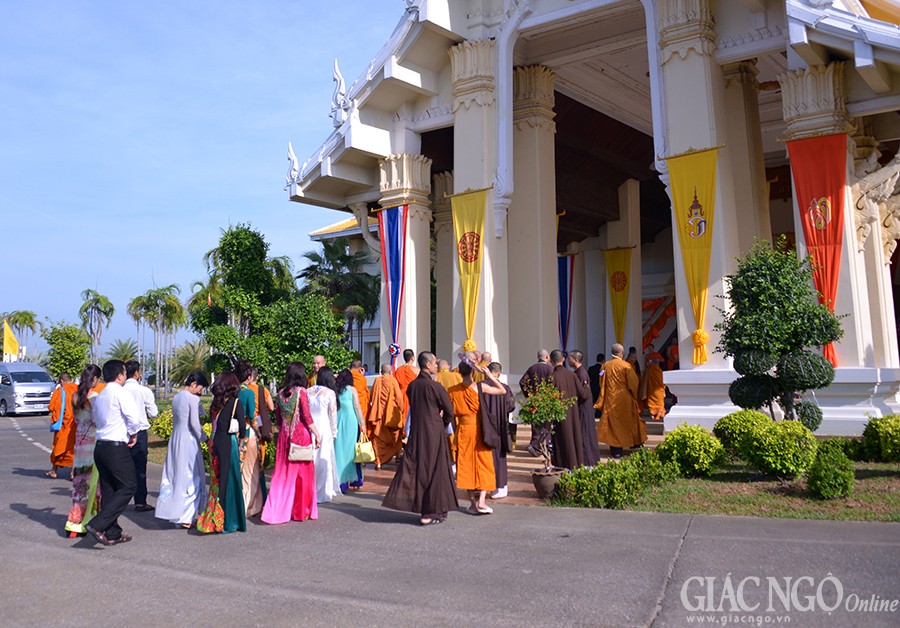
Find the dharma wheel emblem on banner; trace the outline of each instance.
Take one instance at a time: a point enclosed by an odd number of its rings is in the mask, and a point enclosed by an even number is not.
[[[826,197],[818,199],[813,198],[810,203],[807,211],[810,223],[816,230],[824,230],[831,221],[832,217],[832,212],[830,200]]]
[[[480,247],[480,235],[472,230],[463,234],[458,241],[458,253],[461,260],[466,263],[471,263],[477,260]]]
[[[620,271],[615,271],[610,277],[610,284],[612,288],[615,292],[622,292],[627,286],[627,276],[624,272]]]
[[[701,238],[706,232],[707,222],[704,216],[703,208],[699,201],[695,190],[693,201],[689,209],[688,215],[687,226],[688,235],[692,238]]]

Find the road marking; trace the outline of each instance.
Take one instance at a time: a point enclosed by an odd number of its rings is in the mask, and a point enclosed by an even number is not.
[[[16,420],[9,417],[7,417],[20,434],[24,439],[37,447],[41,450],[47,453],[51,453],[53,451],[51,449],[43,444],[36,441],[32,438],[27,435],[19,426]]]

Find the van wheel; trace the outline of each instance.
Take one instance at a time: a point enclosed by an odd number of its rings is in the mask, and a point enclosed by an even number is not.
[[[6,417],[8,413],[7,402],[4,400],[0,400],[0,417]]]

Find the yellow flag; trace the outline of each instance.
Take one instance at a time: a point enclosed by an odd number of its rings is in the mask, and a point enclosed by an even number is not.
[[[7,321],[4,318],[3,327],[3,353],[17,356],[19,351],[19,344],[12,331]]]
[[[632,248],[619,248],[605,251],[606,264],[611,308],[612,310],[616,342],[623,344],[627,313],[628,298],[630,286],[630,272],[632,252]]]
[[[457,245],[457,254],[464,311],[467,339],[472,340],[480,287],[480,278],[482,262],[482,242],[484,234],[484,221],[487,189],[451,196],[452,214],[455,238]]]
[[[718,148],[668,159],[668,164],[671,180],[674,211],[679,237],[686,280],[697,330],[692,333],[694,347],[693,364],[704,364],[707,360],[706,344],[710,336],[704,329],[713,227],[717,153]]]

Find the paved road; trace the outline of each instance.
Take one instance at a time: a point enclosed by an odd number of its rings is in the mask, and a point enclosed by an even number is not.
[[[130,624],[190,626],[253,625],[501,625],[682,626],[709,620],[769,624],[789,622],[795,626],[900,626],[900,611],[850,612],[863,599],[892,600],[900,597],[900,526],[893,524],[818,522],[541,508],[496,504],[493,516],[475,517],[453,512],[446,524],[421,529],[415,516],[381,509],[379,496],[362,493],[321,508],[319,521],[275,526],[251,524],[248,532],[206,537],[162,525],[150,514],[128,512],[125,528],[135,536],[131,544],[103,549],[88,539],[67,539],[62,531],[69,504],[69,482],[43,478],[49,441],[45,418],[0,418],[0,535],[4,559],[0,572],[0,624],[14,626],[125,625]],[[769,613],[769,576],[801,580],[787,614],[776,590]],[[681,599],[684,586],[689,608],[722,605],[723,612],[690,611]],[[834,607],[838,595],[830,572],[842,587],[839,608],[829,615],[820,606]],[[150,473],[159,478],[158,465]]]

